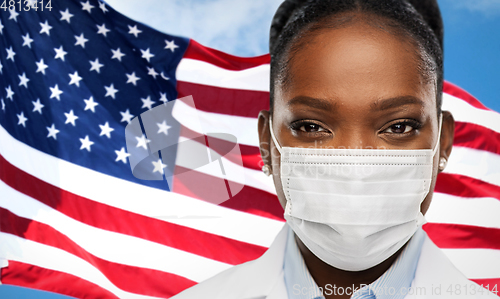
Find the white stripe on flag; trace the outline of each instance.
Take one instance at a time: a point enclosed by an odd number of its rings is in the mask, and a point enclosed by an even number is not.
[[[0,125],[0,153],[5,159],[18,168],[48,183],[75,194],[101,203],[143,215],[240,241],[265,247],[269,247],[277,234],[283,226],[283,222],[223,207],[172,192],[168,192],[119,179],[59,159],[30,147],[12,137]],[[195,215],[196,217],[185,217]]]
[[[11,188],[0,180],[0,193],[4,196],[0,197],[0,206],[21,217],[43,223],[53,228],[68,237],[89,253],[107,261],[126,265],[153,269],[178,275],[197,282],[204,280],[232,266],[230,265],[146,240],[93,227],[75,220]],[[188,259],[191,263],[185,263]]]
[[[485,227],[500,228],[500,219],[498,215],[500,215],[500,200],[493,198],[464,198],[442,193],[437,193],[435,192],[429,209],[425,216],[429,222],[441,223],[460,224]]]
[[[269,92],[269,78],[270,68],[269,64],[266,64],[255,67],[237,71],[224,69],[206,62],[198,60],[186,58],[183,58],[179,64],[176,71],[176,76],[177,80],[186,82],[236,89]]]
[[[89,263],[84,260],[73,255],[63,250],[21,238],[13,235],[0,232],[0,254],[9,260],[25,263],[52,270],[70,274],[95,284],[111,292],[120,298],[135,298],[139,299],[152,298],[158,298],[149,296],[135,294],[121,290],[108,280],[105,275]]]
[[[477,279],[500,278],[500,250],[488,249],[442,249],[445,254],[458,269],[469,279]]]
[[[479,150],[466,147],[454,146],[451,153],[445,172],[449,173],[462,175],[474,178],[495,185],[500,186],[500,155],[495,154],[487,151]]]
[[[455,121],[466,122],[476,124],[490,129],[500,134],[500,115],[498,112],[476,108],[465,101],[461,99],[445,93],[443,93],[443,99],[442,110],[450,111],[453,115]]]
[[[173,111],[174,118],[187,128],[202,135],[206,135],[208,133],[225,133],[233,135],[237,138],[237,143],[247,145],[259,147],[259,142],[257,126],[257,119],[253,118],[237,116],[207,112],[195,109],[181,101],[176,101]]]

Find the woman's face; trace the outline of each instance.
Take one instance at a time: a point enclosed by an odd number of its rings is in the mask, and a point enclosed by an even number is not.
[[[357,21],[344,28],[323,30],[318,32],[294,54],[288,66],[289,81],[286,87],[276,86],[275,91],[273,121],[273,129],[280,146],[299,147],[386,149],[432,149],[438,141],[438,121],[436,103],[436,80],[424,80],[419,71],[419,57],[414,44],[379,28],[375,28],[362,21]],[[281,185],[279,153],[269,138],[268,123],[269,113],[262,112],[259,119],[259,129],[261,141],[261,152],[265,163],[271,165],[278,197],[284,208],[286,201]],[[448,158],[453,137],[453,119],[448,112],[444,116],[443,133],[447,138],[434,158],[433,179],[431,189],[421,206],[422,213],[426,212],[431,200],[438,168],[439,155]],[[272,156],[264,157],[270,151]]]

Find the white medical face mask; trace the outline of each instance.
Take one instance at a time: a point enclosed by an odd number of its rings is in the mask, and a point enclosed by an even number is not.
[[[273,132],[270,119],[271,136],[281,156],[281,181],[286,200],[286,204],[284,216],[288,224],[309,250],[326,263],[336,268],[349,271],[361,271],[377,265],[396,253],[413,235],[419,226],[425,223],[425,219],[420,210],[420,205],[428,193],[431,185],[433,166],[433,158],[438,148],[439,137],[434,149],[404,150],[358,149],[333,149],[280,147]],[[440,136],[442,119],[440,117],[438,137]]]

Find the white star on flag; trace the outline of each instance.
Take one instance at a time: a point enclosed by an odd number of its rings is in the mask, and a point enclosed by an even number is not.
[[[46,127],[49,132],[49,135],[48,133],[47,138],[51,137],[55,139],[53,140],[57,140],[57,135],[60,131],[55,128],[55,124],[51,124],[53,125],[50,127]]]
[[[154,57],[155,55],[151,53],[150,54],[150,50],[148,47],[146,50],[142,50],[141,48],[142,58],[143,58],[147,60],[149,62],[150,62],[150,58]]]
[[[76,126],[75,122],[79,117],[73,114],[75,113],[71,109],[69,113],[65,113],[63,114],[67,117],[66,118],[65,124],[71,123],[74,126]]]
[[[15,114],[17,115],[19,122],[18,120],[18,125],[23,125],[21,126],[25,127],[25,124],[28,119],[24,116],[24,112],[22,110],[20,114]]]
[[[45,105],[41,104],[39,97],[36,102],[34,101],[32,101],[32,102],[34,106],[34,108],[32,112],[39,112],[39,114],[42,114],[42,109],[44,106]]]
[[[18,76],[20,80],[19,86],[25,86],[23,87],[28,88],[28,82],[31,80],[27,78],[25,73],[21,74],[23,75],[18,75]]]
[[[134,137],[136,138],[138,143],[137,143],[136,147],[142,147],[147,150],[147,144],[151,142],[150,140],[145,137],[145,135],[140,136],[142,137]]]
[[[45,75],[45,69],[48,68],[48,65],[45,64],[43,59],[42,59],[38,62],[36,62],[37,67],[37,71],[35,72],[39,73],[37,72],[42,72],[43,75]]]
[[[62,60],[63,61],[65,61],[65,55],[67,55],[67,53],[68,52],[64,51],[62,44],[59,48],[54,48],[54,50],[56,53],[55,59],[59,59],[58,58]]]
[[[174,52],[176,48],[180,47],[179,46],[175,44],[174,40],[170,41],[166,40],[165,39],[166,45],[164,49],[170,49],[172,53],[173,52]]]
[[[84,101],[86,105],[83,111],[90,110],[94,113],[95,113],[95,107],[100,104],[96,103],[93,98],[92,96],[88,99],[84,99]]]
[[[111,86],[105,86],[106,92],[105,98],[109,96],[113,98],[114,99],[115,99],[115,95],[118,91],[118,90],[114,88],[114,84],[109,85]]]
[[[2,108],[2,110],[5,111],[5,103],[3,97],[1,100]]]
[[[120,61],[123,56],[125,56],[125,54],[123,54],[120,50],[120,48],[119,48],[115,50],[111,49],[113,50],[111,50],[113,54],[111,58],[114,59],[118,59]]]
[[[143,103],[142,107],[140,108],[148,108],[148,110],[152,109],[152,105],[154,105],[155,101],[152,101],[149,95],[148,97],[144,99],[142,97],[141,100]]]
[[[23,40],[23,42],[22,46],[29,46],[27,47],[31,48],[31,44],[34,40],[30,38],[29,32],[28,34],[27,32],[25,36],[22,36]]]
[[[60,101],[60,95],[64,92],[60,90],[57,84],[53,87],[49,87],[51,91],[51,95],[50,98],[57,98],[58,101]]]
[[[101,26],[97,25],[96,25],[98,28],[98,32],[96,33],[104,35],[106,37],[108,32],[112,31],[108,29],[107,29],[104,23]]]
[[[157,161],[152,161],[152,163],[154,167],[153,173],[158,172],[162,174],[164,173],[164,171],[163,169],[167,167],[167,165],[162,163],[162,160],[160,159]]]
[[[159,128],[158,132],[157,133],[157,134],[164,133],[166,135],[168,135],[168,129],[172,127],[166,124],[166,120],[165,120],[161,123],[157,123],[157,124]]]
[[[121,112],[120,110],[120,113],[122,117],[121,122],[125,122],[130,123],[130,122],[133,117],[132,113],[131,115],[128,108],[125,112]]]
[[[17,54],[13,51],[12,46],[8,49],[6,49],[7,53],[7,59],[11,59],[14,63],[14,56]]]
[[[89,12],[87,13],[91,13],[92,8],[96,7],[92,5],[91,5],[89,1],[88,1],[85,3],[81,2],[82,8],[82,10],[85,10]]]
[[[14,20],[16,23],[17,21],[17,16],[19,16],[19,12],[18,14],[17,11],[14,9],[10,9],[9,7],[10,17],[9,15],[9,20],[15,19]]]
[[[137,82],[137,81],[141,79],[135,75],[135,72],[131,73],[133,74],[126,74],[126,75],[128,79],[126,83],[132,83],[135,87]]]
[[[114,128],[109,127],[109,123],[107,122],[103,125],[99,125],[101,132],[99,136],[101,136],[105,135],[109,138],[111,138],[110,132],[114,131]]]
[[[166,96],[166,93],[164,93],[160,92],[160,98],[159,100],[165,104],[169,101],[168,100]]]
[[[4,26],[0,20],[0,34],[3,34],[3,30]]]
[[[107,11],[108,13],[108,9],[106,7],[105,3],[104,3],[100,1],[99,2],[99,7],[102,11],[104,15]]]
[[[129,31],[129,32],[127,33],[132,34],[137,38],[138,36],[142,31],[137,28],[137,25],[132,26],[128,25]]]
[[[61,15],[61,19],[59,20],[63,21],[64,20],[68,22],[69,25],[71,17],[73,17],[73,14],[70,13],[68,9],[64,10],[66,11],[60,11]]]
[[[52,28],[53,27],[49,25],[47,20],[46,19],[45,23],[41,23],[40,21],[40,24],[42,28],[39,33],[41,33],[39,34],[46,33],[49,37],[50,35],[50,31]]]
[[[91,141],[90,142],[88,134],[86,135],[84,139],[80,138],[79,139],[82,144],[81,145],[80,150],[87,149],[88,152],[91,152],[91,148],[90,147],[95,143]]]
[[[100,68],[104,66],[104,65],[100,63],[98,58],[97,57],[95,61],[89,61],[91,65],[90,71],[97,71],[95,72],[100,73]]]
[[[156,78],[156,76],[159,75],[152,66],[151,68],[149,67],[147,67],[148,71],[148,75],[154,76],[153,77],[155,80]]]
[[[6,98],[10,99],[12,102],[13,98],[13,94],[14,96],[15,92],[13,92],[11,87],[10,85],[6,88],[5,89],[7,93],[7,94]]]
[[[79,36],[74,35],[76,36],[74,36],[76,40],[75,46],[78,45],[79,45],[83,48],[85,48],[85,43],[88,42],[88,39],[85,38],[83,33]]]
[[[123,163],[127,163],[126,160],[130,155],[131,154],[126,153],[125,149],[123,146],[120,151],[115,150],[117,157],[115,161],[115,162],[122,161]]]
[[[82,79],[83,78],[79,76],[77,71],[74,72],[76,73],[70,74],[69,75],[71,79],[69,83],[69,85],[75,84],[78,88],[80,85],[80,83],[79,83]]]

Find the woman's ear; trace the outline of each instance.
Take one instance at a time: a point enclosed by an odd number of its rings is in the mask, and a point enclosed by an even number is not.
[[[455,123],[454,119],[452,115],[449,111],[442,111],[442,130],[440,138],[440,161],[443,157],[445,160],[444,164],[445,166],[447,162],[451,153],[453,144],[455,127]],[[440,171],[444,170],[444,167]]]
[[[270,148],[270,139],[269,122],[270,112],[266,110],[263,110],[259,112],[258,121],[259,143],[260,152],[263,162],[262,166],[267,165],[271,166],[272,162],[271,163]]]

